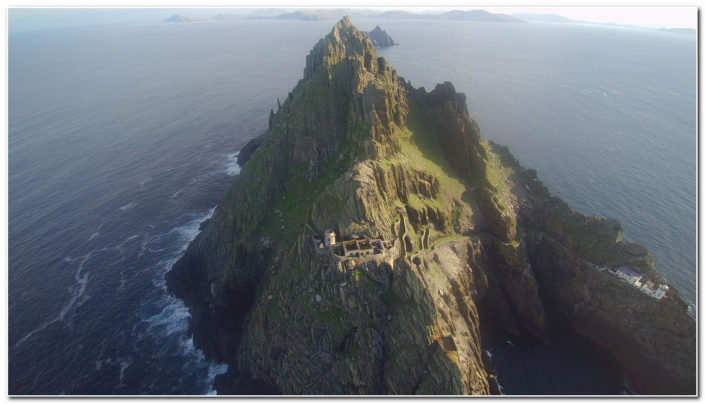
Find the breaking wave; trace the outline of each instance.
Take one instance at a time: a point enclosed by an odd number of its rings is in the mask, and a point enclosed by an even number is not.
[[[183,357],[188,358],[186,365],[191,366],[195,363],[207,366],[207,377],[204,381],[205,387],[204,394],[215,394],[212,388],[215,377],[227,370],[227,365],[206,360],[204,354],[194,346],[192,337],[187,334],[190,314],[188,309],[182,301],[169,294],[166,287],[165,276],[187,247],[196,237],[200,232],[200,224],[211,217],[215,210],[215,206],[204,213],[198,215],[183,225],[173,228],[169,232],[157,235],[151,241],[157,243],[166,239],[170,239],[177,253],[168,258],[161,261],[156,265],[153,280],[154,286],[165,292],[157,305],[163,308],[157,313],[143,319],[148,325],[146,331],[160,340],[168,337],[177,338],[178,350]]]
[[[227,163],[224,169],[225,173],[230,176],[237,176],[240,172],[241,167],[237,164],[237,157],[239,156],[240,151],[235,152],[227,154]]]

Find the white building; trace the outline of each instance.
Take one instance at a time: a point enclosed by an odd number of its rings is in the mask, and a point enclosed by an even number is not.
[[[324,243],[325,247],[330,247],[336,244],[336,235],[333,229],[327,229],[324,233]]]
[[[638,287],[642,286],[641,280],[643,276],[626,266],[621,266],[616,270],[615,275],[628,283],[629,283]]]
[[[618,268],[612,273],[617,277],[630,284],[649,296],[659,300],[663,298],[669,289],[668,286],[663,284],[658,286],[651,281],[643,281],[643,276],[634,271],[630,268],[623,265]]]
[[[648,295],[658,300],[662,299],[665,295],[668,290],[669,289],[667,285],[660,285],[657,287],[653,287],[653,285],[650,281],[649,283],[644,285],[641,289]]]

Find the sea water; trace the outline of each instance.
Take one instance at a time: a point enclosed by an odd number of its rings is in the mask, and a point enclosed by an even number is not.
[[[199,230],[239,170],[235,161],[239,148],[266,128],[268,112],[302,77],[306,54],[330,29],[334,21],[259,21],[182,24],[148,23],[96,26],[9,33],[9,394],[210,394],[214,376],[227,370],[225,365],[206,361],[188,336],[188,309],[165,291],[164,275]],[[644,244],[653,252],[658,269],[692,301],[695,295],[695,37],[652,31],[571,25],[362,20],[353,22],[367,31],[379,22],[401,46],[379,51],[412,84],[429,88],[447,79],[468,96],[469,109],[486,137],[507,145],[526,167],[535,168],[548,187],[578,210],[614,218],[624,223],[627,238]],[[539,354],[539,359],[568,368],[581,358]],[[585,373],[599,382],[600,368],[591,367]]]

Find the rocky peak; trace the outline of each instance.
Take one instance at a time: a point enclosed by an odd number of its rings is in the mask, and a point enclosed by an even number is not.
[[[378,24],[373,30],[368,33],[375,46],[378,48],[383,48],[392,46],[396,46],[397,44],[385,31],[381,29]]]
[[[601,270],[599,266],[624,264],[647,271],[652,268],[645,249],[623,244],[617,223],[578,215],[540,183],[535,173],[522,168],[508,150],[484,139],[467,111],[466,98],[447,81],[429,92],[411,87],[377,54],[369,38],[345,17],[308,54],[304,77],[270,116],[268,130],[242,153],[251,156],[207,224],[167,276],[168,289],[187,303],[191,312],[194,343],[210,357],[229,363],[229,373],[219,376],[221,393],[254,394],[499,394],[480,327],[492,321],[510,334],[525,334],[548,343],[552,324],[568,324],[578,332],[604,346],[619,359],[639,393],[695,392],[695,324],[674,289],[660,302]],[[393,246],[369,257],[341,257],[319,246],[316,241],[327,227],[342,236],[379,234]]]
[[[356,28],[352,23],[350,20],[348,15],[345,15],[342,19],[337,22],[333,29],[333,31],[348,28],[352,28],[356,29]]]
[[[338,63],[342,60],[350,58],[354,59],[363,58],[366,60],[373,60],[378,57],[373,44],[368,35],[363,32],[358,30],[350,21],[349,17],[345,16],[336,24],[328,35],[319,41],[307,57],[304,78],[306,79],[312,76],[321,65],[330,66]]]
[[[381,156],[396,152],[399,148],[394,135],[404,123],[407,112],[406,90],[405,84],[383,58],[379,57],[368,35],[354,26],[348,17],[344,17],[313,48],[307,57],[303,78],[291,92],[288,98],[270,118],[270,140],[263,140],[264,144],[286,138],[286,145],[280,142],[279,159],[284,165],[286,161],[307,167],[302,174],[309,181],[313,180],[323,172],[322,166],[329,163],[338,167],[344,167],[338,162],[327,162],[332,158],[342,158],[351,161],[369,156]],[[356,152],[343,152],[341,145],[354,148]],[[341,153],[348,157],[340,157]]]

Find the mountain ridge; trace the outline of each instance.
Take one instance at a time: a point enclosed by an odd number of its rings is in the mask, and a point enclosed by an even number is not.
[[[411,87],[376,51],[372,41],[345,16],[308,54],[302,78],[270,118],[268,130],[249,149],[242,170],[210,219],[166,277],[169,290],[184,301],[191,311],[194,342],[208,357],[229,363],[229,372],[218,378],[219,393],[350,394],[498,394],[500,390],[480,334],[484,311],[508,333],[529,335],[546,344],[551,343],[550,323],[558,318],[611,352],[624,365],[638,391],[657,394],[694,394],[694,323],[674,288],[659,302],[600,269],[628,265],[646,278],[663,284],[645,248],[622,240],[623,231],[616,221],[579,214],[549,192],[532,170],[523,169],[506,148],[485,140],[469,114],[465,98],[447,81],[428,91]],[[339,237],[378,237],[391,243],[389,250],[366,257],[340,257],[316,243],[325,229],[333,229]]]
[[[331,9],[297,9],[293,12],[280,9],[265,9],[250,15],[238,15],[221,13],[212,18],[201,18],[184,16],[177,14],[163,20],[167,22],[184,22],[214,20],[218,21],[252,19],[268,19],[291,20],[313,21],[339,19],[345,16],[353,15],[358,18],[376,18],[407,19],[448,20],[457,20],[487,22],[516,23],[526,22],[516,17],[505,14],[493,13],[483,10],[453,10],[436,14],[426,14],[413,13],[401,10],[394,11],[376,12],[369,10]]]

